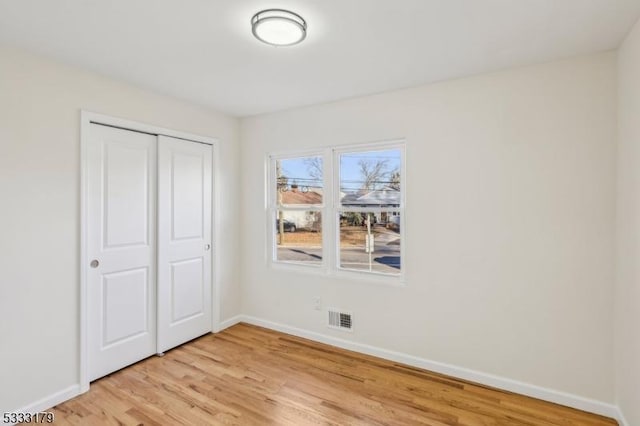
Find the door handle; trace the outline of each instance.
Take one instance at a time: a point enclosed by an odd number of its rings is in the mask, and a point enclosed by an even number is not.
[[[205,244],[204,248],[206,252],[207,251],[211,248],[211,245],[209,244]]]
[[[90,267],[93,268],[97,268],[99,265],[99,261],[96,259],[95,259],[90,262]]]

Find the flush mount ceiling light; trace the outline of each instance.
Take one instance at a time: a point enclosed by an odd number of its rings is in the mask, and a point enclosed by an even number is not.
[[[265,43],[276,46],[288,46],[297,44],[304,40],[306,36],[307,25],[304,19],[296,13],[281,9],[268,9],[259,12],[254,15],[251,20],[253,35],[259,40]]]

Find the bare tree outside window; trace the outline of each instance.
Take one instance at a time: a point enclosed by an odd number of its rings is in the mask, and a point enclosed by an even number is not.
[[[385,159],[379,160],[360,159],[358,162],[359,172],[361,177],[362,187],[362,192],[366,193],[367,192],[378,188],[386,182],[388,176],[388,172],[387,170],[389,161]]]
[[[389,178],[390,184],[389,182],[389,187],[396,190],[400,190],[400,181],[401,179],[400,174],[400,170],[397,168],[390,172]]]
[[[304,164],[306,165],[308,174],[311,178],[321,181],[323,177],[323,173],[322,160],[320,157],[312,157],[310,158],[304,158]]]

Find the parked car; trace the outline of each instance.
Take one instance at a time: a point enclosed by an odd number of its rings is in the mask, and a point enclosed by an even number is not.
[[[296,232],[296,227],[295,223],[284,218],[283,223],[283,228],[284,232]],[[279,232],[280,227],[279,226],[279,219],[277,219],[276,224],[276,228]]]
[[[386,228],[395,231],[399,231],[400,229],[400,216],[392,216],[389,221],[386,225]]]

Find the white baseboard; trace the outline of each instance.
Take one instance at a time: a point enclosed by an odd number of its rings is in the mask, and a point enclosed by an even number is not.
[[[89,390],[88,386],[83,387],[79,384],[76,384],[40,399],[12,412],[32,413],[45,411],[59,404],[75,397]],[[236,316],[220,323],[218,328],[215,332],[221,331],[238,323],[242,320],[241,316]]]
[[[238,315],[220,323],[217,332],[242,322],[259,326],[349,350],[428,370],[504,390],[613,418],[617,420],[621,426],[630,426],[620,409],[615,405],[510,379],[455,366],[373,346],[318,333],[246,315]],[[80,385],[76,384],[34,402],[15,412],[31,413],[45,411],[82,393]]]
[[[59,404],[75,397],[80,394],[80,385],[76,384],[47,396],[40,399],[22,408],[14,411],[21,413],[34,413],[46,411]]]
[[[619,407],[616,407],[616,415],[612,417],[615,418],[618,422],[620,426],[631,426],[629,422],[626,419],[622,411]]]
[[[612,404],[595,400],[510,379],[418,357],[347,340],[278,323],[250,316],[240,315],[240,321],[323,343],[349,350],[424,369],[477,383],[547,401],[616,419],[621,418],[622,414],[618,408]],[[621,425],[629,426],[622,420]]]
[[[221,322],[220,322],[217,328],[214,332],[215,333],[219,332],[223,330],[239,323],[242,321],[243,317],[242,315],[237,315]]]

